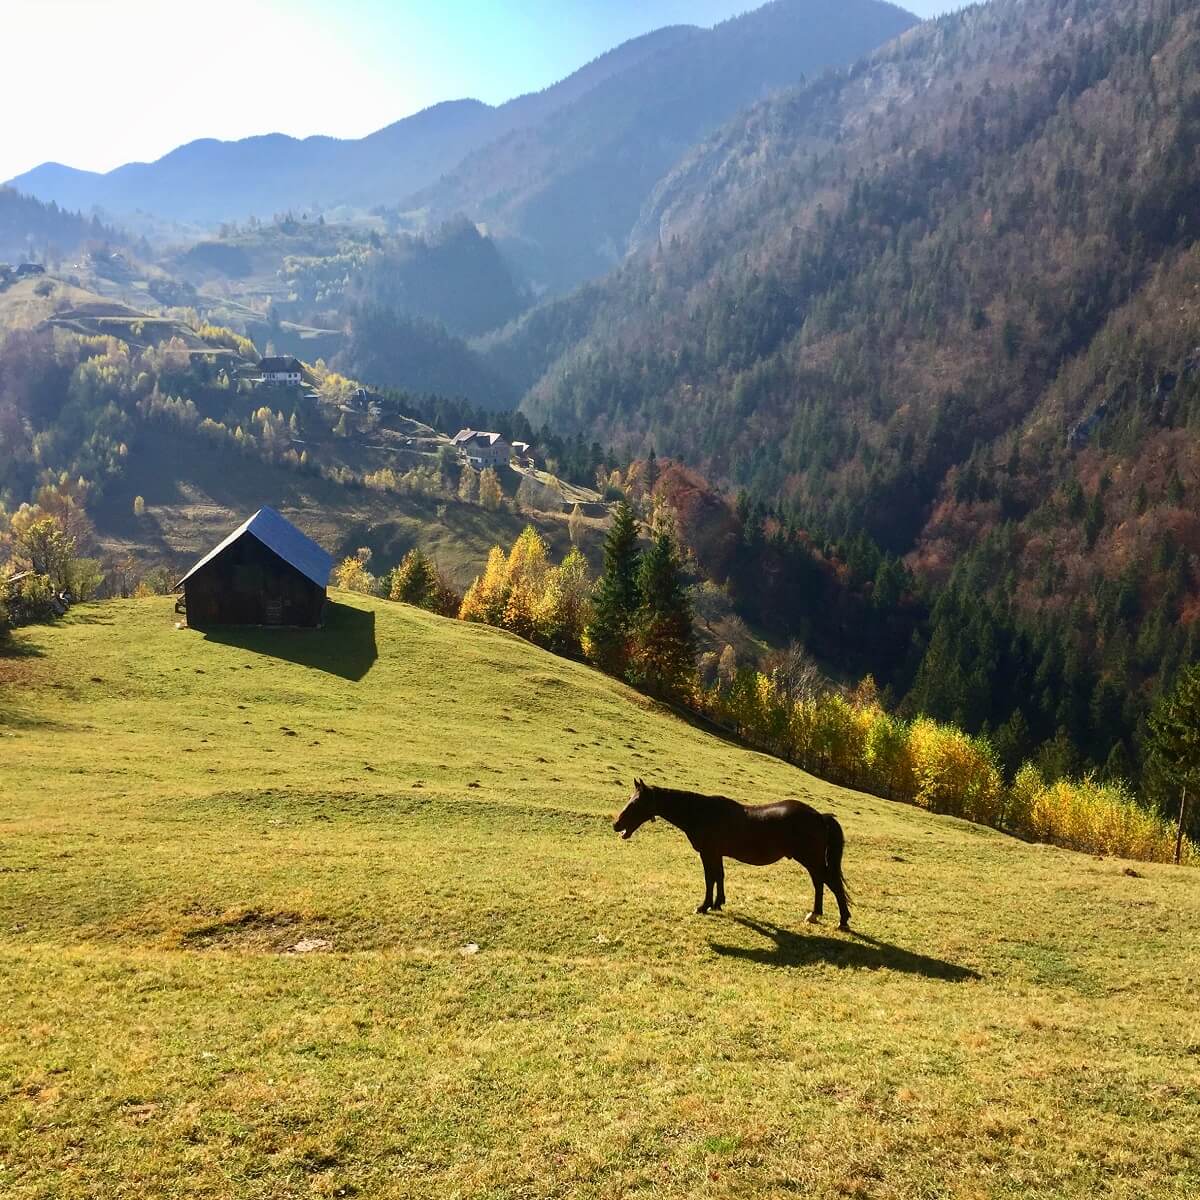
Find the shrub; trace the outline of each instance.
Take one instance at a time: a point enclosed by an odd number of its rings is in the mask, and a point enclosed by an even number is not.
[[[9,586],[6,606],[13,626],[53,621],[61,610],[56,608],[54,584],[48,575],[35,574],[26,577],[18,584]]]
[[[0,576],[0,645],[8,640],[13,624],[8,602],[10,585],[5,577]]]
[[[365,594],[373,594],[376,590],[376,580],[367,569],[364,558],[360,555],[345,558],[334,570],[335,586],[344,590]]]
[[[916,784],[915,803],[932,811],[957,816],[988,825],[995,825],[1001,816],[1003,792],[1001,776],[990,745],[982,738],[974,738],[955,728],[939,724],[927,718],[919,718],[911,725],[909,740],[913,774]]]
[[[1090,776],[1079,781],[1059,780],[1047,785],[1034,765],[1028,763],[1017,773],[1006,818],[1011,829],[1029,838],[1081,851],[1149,861],[1170,862],[1174,856],[1175,832],[1170,824],[1138,804],[1122,784],[1102,783]],[[1200,861],[1196,847],[1185,839],[1183,862]]]

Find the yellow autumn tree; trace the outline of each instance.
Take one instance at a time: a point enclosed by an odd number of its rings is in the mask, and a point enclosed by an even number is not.
[[[498,475],[494,468],[488,467],[481,474],[479,480],[479,502],[486,509],[490,511],[497,511],[501,506],[503,499],[503,492]]]
[[[500,546],[495,546],[491,550],[483,573],[474,580],[467,590],[459,610],[459,616],[461,620],[500,626],[508,597],[507,580],[507,556]]]
[[[369,551],[360,550],[356,555],[345,558],[334,570],[334,580],[335,586],[344,590],[365,594],[373,594],[376,589],[376,581],[367,568],[367,561],[369,557]]]
[[[547,569],[534,611],[534,640],[554,652],[574,656],[582,656],[584,631],[591,619],[591,603],[592,583],[586,559],[578,549],[572,549],[560,565]]]

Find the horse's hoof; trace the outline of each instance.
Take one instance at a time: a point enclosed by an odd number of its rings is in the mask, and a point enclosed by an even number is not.
[[[806,924],[815,924],[819,923],[821,919],[820,914],[810,912],[806,918]]]
[[[709,911],[709,907],[704,905],[700,905],[695,911],[697,915],[705,915]]]
[[[850,926],[848,922],[841,922],[838,927],[839,931],[844,932],[850,932]]]

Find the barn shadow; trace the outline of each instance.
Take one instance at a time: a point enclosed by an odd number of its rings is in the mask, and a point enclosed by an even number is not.
[[[974,970],[943,960],[919,954],[856,932],[833,937],[812,933],[797,933],[769,922],[731,915],[733,921],[769,939],[773,944],[769,946],[749,947],[709,943],[716,954],[781,967],[803,967],[823,963],[841,967],[873,970],[886,969],[955,982],[981,978]]]
[[[330,602],[326,609],[324,625],[319,629],[273,629],[258,627],[221,627],[204,630],[205,640],[235,647],[331,674],[353,682],[363,679],[378,658],[374,612]]]

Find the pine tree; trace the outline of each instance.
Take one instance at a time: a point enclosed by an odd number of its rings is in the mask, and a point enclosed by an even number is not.
[[[638,575],[640,601],[635,628],[634,647],[629,673],[633,681],[653,694],[670,698],[681,697],[695,673],[696,647],[691,606],[686,593],[679,551],[670,528],[663,525],[656,533],[650,549],[643,557]]]
[[[406,603],[420,607],[427,607],[433,593],[435,582],[434,568],[425,554],[418,548],[411,549],[392,574],[389,595],[389,600]]]
[[[1194,799],[1200,791],[1200,666],[1191,666],[1181,672],[1172,692],[1160,699],[1149,719],[1149,755],[1159,768],[1180,790],[1178,817],[1180,838],[1184,829],[1189,796]],[[1177,845],[1175,862],[1179,862],[1179,849]]]
[[[632,509],[622,500],[614,511],[613,521],[605,542],[604,569],[596,590],[593,619],[587,631],[587,653],[604,670],[623,675],[628,660],[629,640],[639,604],[638,576],[640,561],[637,524]]]

